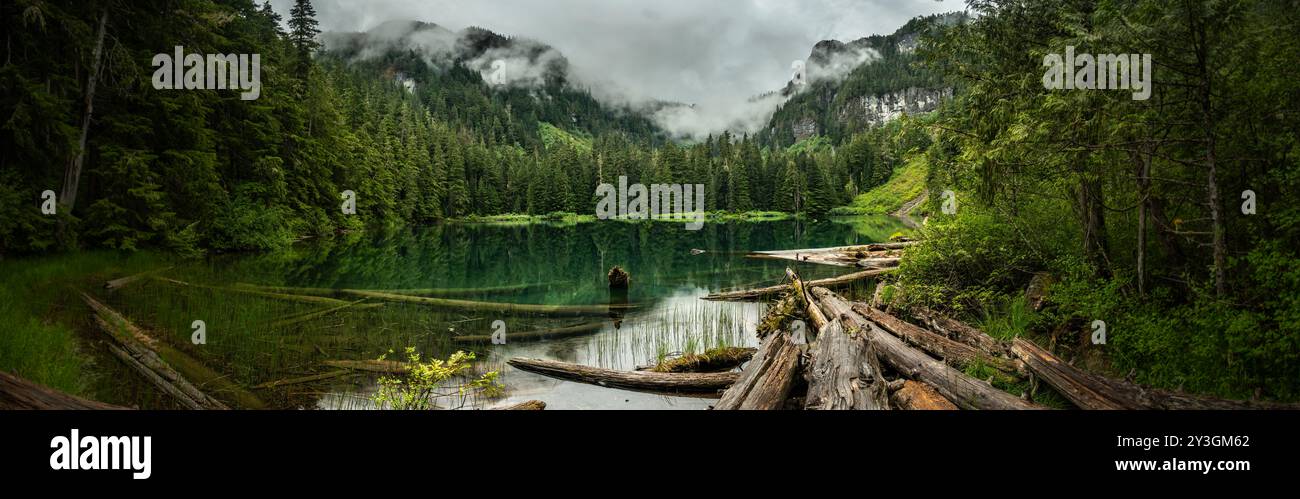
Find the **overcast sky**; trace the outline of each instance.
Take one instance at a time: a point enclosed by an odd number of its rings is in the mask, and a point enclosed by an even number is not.
[[[605,86],[634,99],[653,98],[720,107],[781,87],[790,79],[792,61],[805,58],[815,43],[826,38],[848,41],[874,34],[890,34],[914,16],[959,10],[965,6],[953,0],[423,0],[313,0],[323,31],[364,31],[386,21],[407,19],[436,23],[455,30],[470,26],[480,26],[504,35],[533,38],[553,46],[569,59],[576,77],[590,86]],[[272,0],[275,9],[287,18],[293,0]]]

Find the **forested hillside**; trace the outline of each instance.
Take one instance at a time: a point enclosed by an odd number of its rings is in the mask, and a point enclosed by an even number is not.
[[[791,98],[776,111],[768,125],[758,136],[761,143],[785,147],[814,135],[826,136],[838,143],[856,132],[885,123],[905,113],[917,114],[931,111],[953,92],[938,72],[932,70],[917,57],[915,50],[922,37],[967,20],[963,13],[916,17],[893,34],[870,36],[850,42],[824,41],[815,46],[807,61],[807,82],[802,89],[792,84],[782,91]],[[862,64],[844,64],[858,61]]]
[[[998,318],[991,328],[1007,335],[1036,333],[1077,361],[1149,384],[1238,397],[1297,398],[1295,379],[1300,379],[1300,252],[1300,207],[1294,194],[1300,186],[1300,83],[1298,14],[1291,2],[1271,0],[1232,2],[1168,1],[1110,2],[981,0],[972,2],[973,19],[922,45],[926,60],[960,91],[925,128],[933,141],[923,154],[929,163],[930,223],[923,235],[930,243],[904,260],[901,283],[914,300],[977,318]],[[1069,45],[1079,54],[1149,54],[1155,65],[1149,100],[1134,99],[1132,90],[1049,90],[1044,85],[1044,56],[1063,53]],[[1051,306],[1040,310],[1020,297],[1035,274],[1051,281]],[[944,191],[954,193],[950,216],[943,213]]]
[[[505,214],[592,213],[594,185],[626,175],[634,182],[704,183],[707,187],[706,208],[712,211],[776,210],[820,215],[888,177],[899,158],[878,132],[873,141],[834,131],[832,145],[851,144],[847,154],[836,156],[832,148],[809,150],[760,147],[758,140],[726,134],[693,144],[670,144],[644,115],[604,106],[566,80],[566,61],[551,48],[534,41],[511,39],[475,27],[457,33],[424,22],[388,23],[369,33],[321,36],[310,2],[298,1],[287,19],[248,0],[160,0],[148,2],[21,1],[0,7],[8,31],[0,112],[5,121],[0,138],[0,209],[11,215],[0,221],[0,254],[20,254],[81,247],[135,248],[158,247],[187,254],[208,250],[278,249],[301,237],[389,224],[424,224],[473,216]],[[199,54],[261,54],[261,91],[258,100],[242,101],[237,92],[156,90],[151,84],[151,57],[177,46]],[[890,63],[864,65],[845,83],[848,95],[928,81],[929,76],[889,73],[909,66]],[[591,148],[543,139],[546,129],[584,138]],[[507,61],[505,84],[483,80],[497,58]],[[898,41],[888,37],[865,42],[896,58]],[[56,216],[39,211],[45,190],[58,194]],[[356,214],[340,210],[345,190],[355,193]]]

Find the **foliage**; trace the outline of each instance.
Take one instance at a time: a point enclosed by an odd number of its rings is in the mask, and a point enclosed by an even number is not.
[[[462,407],[470,394],[481,394],[488,397],[497,397],[503,394],[504,387],[499,381],[499,374],[496,370],[467,381],[455,381],[471,369],[476,356],[472,353],[456,352],[445,361],[438,359],[422,362],[421,356],[413,346],[405,349],[407,373],[402,376],[385,376],[378,379],[379,389],[372,399],[378,406],[399,410],[426,410],[435,408],[438,398],[451,397]],[[379,358],[384,361],[386,355]]]

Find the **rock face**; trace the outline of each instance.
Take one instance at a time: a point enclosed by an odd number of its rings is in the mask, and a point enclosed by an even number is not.
[[[878,95],[863,96],[849,101],[838,113],[839,122],[853,121],[876,126],[897,118],[905,114],[913,115],[927,113],[936,109],[942,100],[952,96],[952,89],[927,89],[912,87],[902,91]]]
[[[816,121],[811,118],[805,118],[795,123],[792,127],[792,132],[796,139],[800,141],[816,135],[818,134],[818,127]]]

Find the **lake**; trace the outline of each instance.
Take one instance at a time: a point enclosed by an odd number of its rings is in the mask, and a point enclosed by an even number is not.
[[[458,350],[476,352],[475,371],[500,371],[506,396],[492,399],[452,396],[439,398],[438,406],[449,408],[494,408],[536,398],[554,409],[704,409],[714,399],[656,395],[567,382],[515,370],[504,363],[512,357],[542,358],[622,370],[653,364],[665,356],[723,346],[757,346],[754,329],[766,306],[760,303],[715,303],[699,299],[708,293],[778,284],[791,262],[743,258],[747,251],[823,247],[881,242],[908,228],[890,217],[856,217],[848,220],[709,223],[699,231],[687,231],[680,223],[604,221],[563,226],[540,224],[516,225],[461,224],[354,234],[301,243],[281,253],[219,255],[176,265],[122,290],[102,293],[109,304],[226,380],[244,387],[332,371],[325,361],[375,359],[389,352],[389,359],[401,360],[403,350],[412,346],[427,358],[445,358]],[[495,311],[451,310],[414,303],[384,303],[342,295],[327,297],[332,289],[423,291],[452,299],[526,304],[606,306],[624,301],[610,294],[606,274],[616,264],[632,275],[625,308],[592,317],[551,317]],[[301,384],[252,391],[267,407],[321,409],[372,408],[379,374],[366,373]],[[102,400],[147,408],[168,408],[170,402],[118,362],[105,357],[92,388]],[[584,326],[584,334],[532,342],[508,341],[504,345],[456,340],[461,335],[492,335],[497,320],[508,334]],[[810,280],[846,273],[853,269],[799,264],[796,269]],[[305,288],[322,297],[319,302],[286,299],[283,288]],[[207,343],[196,346],[190,341],[196,321],[202,321]]]

